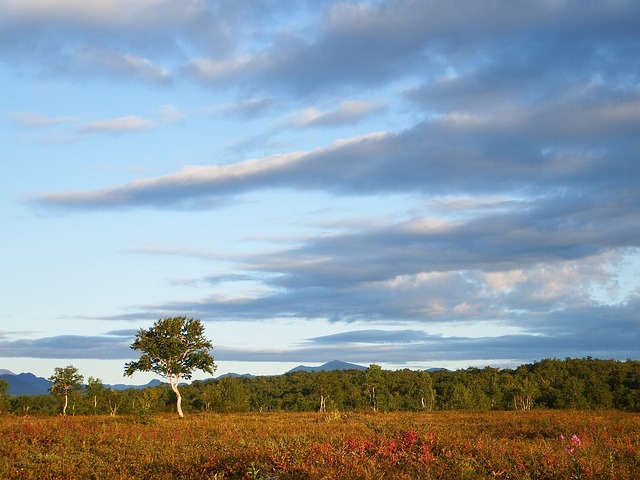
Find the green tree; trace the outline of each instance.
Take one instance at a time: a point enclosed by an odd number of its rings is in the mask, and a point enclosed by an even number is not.
[[[103,383],[99,378],[89,377],[87,381],[87,388],[86,392],[91,401],[93,408],[94,414],[97,413],[98,400],[103,397],[106,389]]]
[[[433,387],[433,381],[428,371],[419,371],[414,385],[411,391],[411,396],[418,399],[419,408],[423,410],[433,410],[435,405],[435,390]]]
[[[338,388],[334,380],[336,376],[335,372],[322,371],[313,373],[312,377],[311,394],[318,399],[318,412],[327,412],[327,403],[335,393]]]
[[[9,400],[6,394],[10,386],[10,385],[7,381],[0,379],[0,411],[4,411],[9,410],[10,406]]]
[[[68,404],[68,397],[71,392],[81,390],[82,386],[83,376],[78,373],[78,369],[72,365],[65,367],[57,367],[54,369],[54,373],[48,380],[54,383],[50,388],[52,394],[63,396],[64,400],[62,411],[62,416],[66,415],[66,411]]]
[[[106,398],[110,416],[115,417],[123,402],[124,398],[120,391],[109,388],[106,390],[105,395]]]
[[[227,374],[215,382],[216,387],[214,392],[213,399],[214,409],[220,412],[235,412],[248,411],[250,407],[249,400],[249,396],[245,388],[242,384],[241,379],[237,379]]]
[[[10,386],[8,382],[2,379],[0,379],[0,396],[2,396],[6,394]]]
[[[151,371],[167,379],[176,397],[176,407],[179,417],[183,418],[182,399],[178,386],[182,379],[190,379],[195,370],[201,370],[213,374],[216,368],[213,357],[209,352],[212,347],[212,343],[204,337],[204,327],[199,319],[188,318],[183,316],[160,319],[148,330],[140,329],[137,334],[131,348],[143,353],[139,360],[125,364],[125,375],[130,376],[137,371]]]
[[[365,386],[369,399],[370,405],[373,411],[377,412],[379,408],[380,392],[385,388],[385,384],[382,369],[379,365],[371,364],[365,374]]]

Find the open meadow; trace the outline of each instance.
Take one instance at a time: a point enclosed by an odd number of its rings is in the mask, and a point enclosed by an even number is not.
[[[640,415],[616,411],[560,411],[539,410],[487,412],[451,411],[411,413],[304,413],[192,414],[181,420],[171,415],[140,417],[132,416],[0,417],[0,478],[9,479],[399,479],[637,479],[640,473]]]

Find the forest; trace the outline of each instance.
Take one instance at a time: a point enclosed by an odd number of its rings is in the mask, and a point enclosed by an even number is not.
[[[180,386],[185,413],[204,412],[227,413],[233,412],[320,411],[330,412],[367,411],[382,412],[460,410],[601,409],[615,409],[640,412],[640,360],[621,361],[586,358],[582,359],[546,359],[512,369],[474,368],[452,371],[385,370],[373,363],[365,370],[341,370],[314,372],[298,371],[276,376],[239,377],[227,376],[201,381],[197,380]],[[88,382],[70,394],[67,414],[150,415],[175,411],[175,394],[167,384],[141,389],[114,390],[102,384],[100,380],[89,377]],[[53,394],[36,396],[0,396],[0,411],[17,415],[55,415],[60,413],[61,398]]]

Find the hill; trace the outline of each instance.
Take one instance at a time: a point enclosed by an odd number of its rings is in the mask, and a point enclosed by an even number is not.
[[[324,371],[343,370],[367,370],[367,367],[342,361],[334,360],[317,367],[309,367],[311,366],[300,365],[288,371],[287,373],[291,373],[299,371],[314,372]]]
[[[52,384],[53,383],[43,378],[38,377],[31,373],[23,373],[17,374],[10,373],[6,374],[1,374],[0,379],[4,380],[9,384],[8,395],[43,395],[49,393],[49,389]]]
[[[31,373],[26,373],[14,374],[10,372],[0,374],[0,379],[5,380],[9,385],[8,394],[13,396],[24,395],[46,395],[50,393],[49,387],[53,384],[48,380],[42,377],[38,377]],[[125,390],[131,388],[141,389],[158,386],[163,383],[159,380],[155,379],[144,385],[137,386],[124,384],[106,385],[104,386],[115,390]],[[1,370],[4,372],[8,372],[8,370]]]

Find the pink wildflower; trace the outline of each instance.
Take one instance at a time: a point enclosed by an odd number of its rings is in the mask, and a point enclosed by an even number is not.
[[[571,438],[571,443],[577,447],[581,445],[581,441],[579,437],[575,434],[573,434]]]

